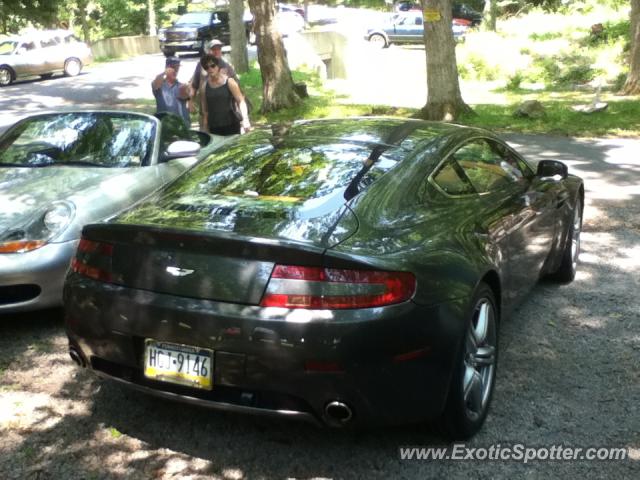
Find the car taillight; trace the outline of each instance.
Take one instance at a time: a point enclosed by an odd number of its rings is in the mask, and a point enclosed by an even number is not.
[[[323,309],[344,309],[378,307],[408,301],[413,295],[416,288],[415,276],[408,272],[397,272],[339,269],[283,265],[275,265],[265,293],[261,302],[261,306],[292,308]]]
[[[76,256],[72,259],[71,266],[72,271],[96,280],[108,282],[112,282],[111,263],[113,251],[113,245],[106,243],[98,242],[82,238],[77,248]]]

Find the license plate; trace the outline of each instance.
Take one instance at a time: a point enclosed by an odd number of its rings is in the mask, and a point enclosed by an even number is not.
[[[212,390],[212,372],[213,350],[192,346],[156,341],[148,338],[145,342],[145,356],[144,375],[150,379],[183,385],[195,388]]]

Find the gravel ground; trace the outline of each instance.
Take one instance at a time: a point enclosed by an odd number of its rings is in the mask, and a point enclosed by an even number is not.
[[[622,461],[521,462],[511,461],[399,461],[398,446],[438,446],[440,441],[424,428],[414,426],[349,433],[318,429],[307,424],[221,413],[149,397],[97,379],[69,361],[60,311],[0,316],[0,479],[112,479],[387,478],[604,478],[638,478],[640,463],[639,361],[640,357],[639,289],[640,283],[640,159],[637,140],[576,140],[546,137],[510,136],[509,140],[532,159],[559,158],[585,178],[587,195],[580,271],[575,281],[567,286],[541,282],[513,317],[503,323],[500,337],[501,355],[494,401],[485,427],[467,446],[472,448],[521,444],[531,448],[558,445],[582,447],[625,447],[630,458]]]

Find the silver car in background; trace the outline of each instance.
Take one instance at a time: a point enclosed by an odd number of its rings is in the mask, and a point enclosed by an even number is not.
[[[45,31],[35,31],[27,34],[5,37],[0,40],[0,86],[7,86],[19,78],[37,76],[44,78],[49,78],[55,73],[62,72],[67,76],[76,76],[81,72],[83,67],[91,63],[93,58],[90,47],[76,38],[71,31],[63,30],[47,30]]]
[[[213,139],[209,134],[188,130],[180,117],[168,114],[158,118],[145,114],[119,111],[70,111],[32,116],[18,122],[0,137],[0,313],[31,310],[61,305],[63,280],[85,224],[100,221],[124,210],[180,175],[196,162],[195,155]]]

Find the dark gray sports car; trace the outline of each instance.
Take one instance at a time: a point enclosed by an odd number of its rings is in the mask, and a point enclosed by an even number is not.
[[[168,398],[225,409],[300,417],[332,425],[416,422],[435,418],[446,435],[455,438],[470,437],[485,420],[494,385],[500,323],[543,274],[568,282],[575,276],[584,199],[583,182],[558,161],[546,160],[535,167],[487,130],[394,118],[363,118],[302,122],[258,130],[227,142],[150,199],[106,224],[86,226],[63,291],[71,356],[78,364],[139,389]]]

